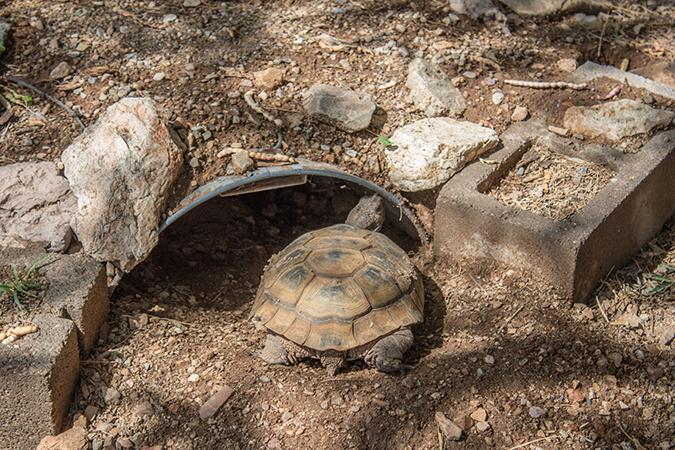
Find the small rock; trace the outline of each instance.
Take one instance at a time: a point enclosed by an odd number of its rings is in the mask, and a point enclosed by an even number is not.
[[[558,61],[557,64],[558,69],[562,71],[562,72],[571,73],[575,71],[577,67],[577,60],[573,58],[563,58]]]
[[[240,175],[245,173],[249,171],[255,164],[253,160],[249,155],[247,151],[238,151],[233,154],[231,160],[232,166],[234,173]]]
[[[477,77],[477,73],[473,71],[466,71],[462,73],[463,77],[470,79],[474,79]]]
[[[203,420],[209,418],[213,416],[217,413],[219,409],[230,397],[234,393],[233,389],[226,385],[219,388],[216,393],[209,398],[199,409],[199,417]]]
[[[445,182],[467,164],[498,145],[499,139],[494,130],[469,122],[440,117],[419,120],[396,130],[389,139],[394,145],[385,149],[385,157],[390,169],[389,176],[392,184],[401,190],[412,192],[435,188]]]
[[[184,0],[183,5],[185,7],[195,7],[200,6],[201,2],[201,0]]]
[[[529,113],[526,107],[520,106],[516,106],[511,116],[511,120],[517,122],[523,121],[527,119]]]
[[[145,417],[146,416],[151,416],[154,412],[154,410],[152,404],[148,401],[143,401],[143,402],[139,404],[134,408],[133,413],[136,417],[141,418]]]
[[[666,330],[660,335],[659,340],[659,344],[666,346],[670,345],[673,341],[675,337],[675,330],[671,329],[667,330]]]
[[[604,103],[590,107],[571,107],[566,110],[564,117],[564,126],[574,132],[593,138],[602,136],[612,141],[618,141],[627,137],[648,133],[653,129],[667,126],[675,117],[675,112],[656,109],[634,100],[624,99],[616,101]]]
[[[491,365],[495,363],[495,359],[494,356],[490,355],[486,355],[484,359],[485,363],[489,364]]]
[[[85,409],[83,414],[89,423],[90,422],[91,422],[98,412],[98,408],[94,405],[88,405]]]
[[[490,424],[486,421],[480,421],[475,423],[476,429],[480,432],[484,432],[490,429]]]
[[[194,373],[193,373],[188,377],[187,381],[191,383],[195,383],[199,381],[200,378],[198,374]]]
[[[612,363],[616,368],[620,367],[623,361],[623,357],[621,353],[617,352],[610,352],[607,356],[608,360],[612,362]]]
[[[119,391],[113,388],[106,388],[104,398],[105,403],[108,404],[114,404],[118,402],[121,397]]]
[[[505,97],[505,94],[502,92],[494,92],[492,95],[492,102],[494,105],[498,105],[502,103]]]
[[[282,415],[281,419],[283,423],[284,422],[287,422],[293,419],[294,415],[289,411],[285,411]]]
[[[662,61],[657,63],[655,63],[631,71],[642,76],[667,85],[675,89],[675,62],[671,61]]]
[[[551,125],[549,127],[548,125],[548,130],[553,133],[561,136],[566,137],[570,134],[568,129],[559,127]]]
[[[173,14],[165,14],[162,19],[163,23],[166,24],[170,23],[176,20],[177,20],[177,15]]]
[[[528,411],[530,417],[535,418],[533,419],[538,419],[545,416],[547,411],[543,408],[536,406],[531,406]]]
[[[50,79],[55,80],[64,78],[72,73],[73,69],[67,62],[63,61],[55,66],[52,70],[49,75]]]
[[[437,411],[435,414],[435,419],[438,426],[441,431],[442,435],[445,437],[446,441],[457,441],[461,439],[463,431],[461,427],[454,423],[450,420],[441,412]]]
[[[468,415],[464,414],[458,414],[452,418],[452,421],[463,430],[465,431],[469,429],[473,426],[473,422],[472,420]]]
[[[188,162],[191,168],[195,168],[195,169],[199,167],[200,163],[199,164],[199,159],[195,157],[193,157]]]
[[[270,91],[275,89],[283,83],[285,74],[285,71],[281,69],[275,67],[271,67],[260,71],[254,72],[253,75],[254,82],[256,86],[262,89],[270,90]]]
[[[416,58],[409,65],[406,85],[410,90],[410,98],[417,108],[423,111],[427,117],[434,117],[447,113],[451,115],[461,115],[467,106],[461,92],[452,84],[447,76],[439,66],[421,58]]]
[[[303,105],[306,112],[311,116],[330,121],[350,132],[359,131],[367,128],[370,124],[376,105],[369,94],[325,84],[315,84],[303,94]]]
[[[124,448],[126,449],[134,447],[134,446],[133,442],[128,438],[126,437],[122,437],[118,439],[117,438],[116,445],[118,448]]]
[[[259,377],[258,380],[264,383],[269,383],[271,382],[271,378],[269,376],[263,375]]]
[[[161,81],[165,79],[166,78],[166,74],[163,72],[158,72],[153,76],[153,80],[156,81]]]
[[[566,390],[566,394],[569,401],[572,402],[580,403],[584,401],[585,397],[584,393],[580,389],[576,389],[570,388]]]
[[[330,400],[331,405],[336,406],[340,406],[344,404],[344,400],[340,394],[336,393],[332,394]]]
[[[474,421],[479,422],[485,422],[487,419],[487,413],[484,408],[479,408],[472,412],[470,416]]]
[[[38,445],[36,450],[85,450],[87,447],[87,442],[86,419],[83,415],[73,423],[73,427],[56,436],[48,436],[42,439]]]

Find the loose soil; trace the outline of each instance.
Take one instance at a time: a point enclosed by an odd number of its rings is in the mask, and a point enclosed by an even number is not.
[[[164,232],[154,254],[125,279],[114,295],[108,326],[93,353],[84,361],[81,382],[70,413],[89,415],[88,437],[91,448],[238,449],[360,448],[385,449],[438,449],[436,410],[451,418],[485,409],[488,429],[468,428],[462,441],[445,448],[507,448],[537,439],[525,448],[669,448],[674,437],[672,384],[675,361],[671,347],[660,342],[674,326],[675,226],[671,223],[637,255],[632,264],[611,274],[594,296],[591,306],[571,305],[543,281],[498,266],[458,267],[439,261],[422,263],[426,292],[425,322],[414,330],[417,342],[404,361],[413,367],[398,375],[381,374],[356,361],[333,378],[312,361],[293,367],[269,367],[251,355],[264,338],[246,319],[267,259],[304,232],[342,221],[357,198],[348,192],[330,197],[307,188],[235,198],[219,198],[192,212]],[[180,128],[189,146],[184,177],[186,191],[227,172],[228,157],[216,156],[227,147],[251,149],[271,147],[281,133],[283,154],[331,163],[390,188],[378,135],[389,135],[398,127],[423,117],[408,100],[405,83],[409,58],[418,54],[434,58],[458,85],[468,101],[464,119],[505,131],[515,105],[527,106],[531,117],[559,127],[566,107],[597,104],[617,83],[599,79],[585,91],[535,90],[504,85],[502,79],[564,80],[569,75],[556,66],[561,57],[619,66],[626,57],[631,68],[675,57],[672,26],[675,8],[652,1],[616,1],[605,27],[583,27],[566,15],[545,19],[510,18],[508,36],[497,23],[461,17],[455,24],[448,15],[448,1],[202,1],[200,7],[183,7],[183,1],[78,1],[8,0],[0,8],[0,15],[14,21],[14,40],[0,67],[0,74],[17,74],[69,105],[90,125],[110,104],[127,95],[149,96],[166,108],[166,118]],[[37,97],[25,107],[13,106],[13,119],[0,128],[0,163],[59,159],[63,149],[81,132],[70,116],[51,103]],[[370,129],[353,135],[303,116],[299,94],[314,83],[331,83],[372,93],[379,107]],[[216,416],[203,422],[197,415],[198,408],[224,383],[235,391]],[[282,86],[265,92],[253,85],[253,72],[275,66],[286,72]],[[280,130],[248,107],[242,95],[253,88],[260,105],[285,121]],[[672,102],[625,86],[617,98],[636,98],[661,108],[672,108]],[[427,228],[432,228],[433,192],[416,208]],[[72,75],[52,81],[48,73],[63,60],[73,67]],[[347,41],[339,50],[320,46],[321,33]],[[586,193],[575,200],[578,209],[602,182],[587,184],[587,174],[581,181]],[[416,247],[393,229],[384,231],[413,254]],[[554,160],[556,173],[576,173],[571,162]],[[507,95],[500,105],[492,104],[492,94],[499,90]],[[555,218],[568,211],[537,205]],[[636,142],[628,141],[618,146],[633,152]],[[27,92],[3,78],[2,83],[21,93]]]
[[[605,185],[609,182],[613,175],[611,171],[603,166],[557,153],[541,146],[537,146],[525,154],[512,170],[488,193],[508,206],[514,206],[557,220],[563,220],[586,206]]]

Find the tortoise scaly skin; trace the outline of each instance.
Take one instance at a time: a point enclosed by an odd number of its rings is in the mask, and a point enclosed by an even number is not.
[[[271,259],[266,269],[251,312],[251,318],[257,326],[267,330],[266,346],[256,354],[270,364],[295,364],[304,358],[318,358],[332,375],[349,360],[363,358],[367,364],[387,373],[399,369],[403,355],[413,343],[413,335],[409,327],[423,320],[423,287],[420,276],[405,252],[383,234],[347,224],[339,224],[304,234]],[[367,223],[374,228],[379,228],[378,220],[361,220],[361,224]]]

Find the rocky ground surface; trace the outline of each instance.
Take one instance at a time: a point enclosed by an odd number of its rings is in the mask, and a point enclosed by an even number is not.
[[[94,353],[84,361],[80,387],[72,408],[73,419],[81,414],[68,438],[92,448],[401,448],[512,448],[596,448],[672,448],[675,423],[672,397],[675,276],[675,229],[672,222],[626,267],[611,273],[588,305],[572,305],[529,276],[495,267],[452,267],[439,262],[425,264],[426,321],[415,330],[417,342],[405,361],[413,367],[396,376],[381,374],[357,362],[333,378],[312,362],[295,367],[268,367],[251,355],[264,338],[246,319],[266,260],[303,232],[342,220],[355,197],[304,190],[220,200],[167,230],[151,257],[124,279],[114,295],[109,323]],[[637,106],[614,103],[600,112],[583,109],[611,100],[636,100],[657,110],[673,110],[672,100],[606,79],[592,80],[586,90],[543,90],[507,85],[505,79],[563,81],[585,60],[632,69],[675,60],[672,26],[675,8],[665,1],[618,2],[601,14],[562,14],[549,19],[517,17],[503,7],[475,18],[451,10],[450,2],[315,1],[215,2],[194,0],[61,2],[10,0],[0,7],[0,17],[12,19],[12,37],[0,65],[2,95],[10,100],[0,118],[0,164],[34,161],[59,161],[62,151],[82,131],[78,123],[61,108],[29,91],[8,77],[14,74],[58,98],[89,126],[111,105],[127,95],[152,97],[187,145],[182,193],[226,173],[244,172],[253,164],[238,151],[275,148],[285,155],[333,163],[394,190],[401,186],[388,176],[394,150],[387,139],[403,126],[437,113],[457,117],[500,132],[516,120],[540,119],[560,133],[633,152],[656,130],[672,123],[672,113],[647,111],[636,122],[625,120]],[[611,175],[584,163],[555,158],[547,168],[542,157],[508,178],[510,199],[544,214],[559,218],[584,205]],[[307,89],[321,82],[356,91],[337,91],[342,107],[326,114],[315,100],[326,88]],[[427,226],[434,203],[434,190],[408,196]],[[590,129],[585,119],[597,114],[624,117],[622,129]],[[550,168],[576,193],[572,200],[549,187]],[[653,78],[672,83],[672,70],[644,69]],[[459,149],[443,171],[465,163]],[[216,393],[214,416],[200,408]],[[422,56],[436,66],[410,62]],[[442,433],[460,435],[462,440],[443,439]],[[542,174],[529,182],[527,170]]]

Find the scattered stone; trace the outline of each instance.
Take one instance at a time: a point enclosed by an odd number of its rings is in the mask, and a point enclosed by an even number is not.
[[[165,14],[162,19],[162,21],[164,24],[168,24],[178,19],[176,14]]]
[[[0,166],[0,218],[0,247],[18,247],[23,248],[32,243],[37,244],[51,251],[62,252],[69,248],[72,238],[70,223],[76,210],[76,199],[71,191],[67,180],[58,174],[56,165],[52,162],[31,162]]]
[[[634,329],[640,328],[642,321],[640,317],[631,311],[626,311],[620,316],[616,319],[611,322],[615,325],[625,326]]]
[[[480,421],[475,423],[476,429],[480,432],[484,432],[490,429],[490,424],[486,421]]]
[[[308,115],[324,120],[330,121],[350,132],[359,131],[368,127],[375,111],[376,105],[369,94],[325,84],[316,84],[306,91],[303,96],[303,106]]]
[[[85,450],[87,447],[87,442],[86,419],[84,416],[80,416],[73,425],[73,427],[55,436],[48,436],[42,439],[38,445],[36,450]]]
[[[91,422],[98,412],[98,408],[94,405],[88,405],[85,409],[83,414],[87,421]]]
[[[389,176],[392,183],[398,188],[404,191],[419,191],[433,188],[442,184],[459,171],[468,163],[476,159],[481,155],[497,146],[499,139],[494,130],[473,123],[446,118],[430,118],[420,120],[396,130],[389,140],[394,144],[385,150],[385,157],[390,168]]]
[[[410,98],[417,108],[423,111],[427,117],[434,117],[448,113],[455,116],[461,115],[467,106],[460,90],[453,86],[448,77],[439,66],[421,58],[416,58],[409,65],[406,85],[410,90]]]
[[[163,72],[158,72],[153,76],[153,80],[158,82],[163,80],[166,78],[166,74]]]
[[[198,374],[195,373],[191,373],[193,374],[190,374],[187,380],[187,381],[191,383],[195,383],[199,381],[200,378]]]
[[[545,409],[537,406],[531,406],[528,412],[531,418],[538,419],[545,416],[547,412],[546,411]]]
[[[609,102],[589,107],[571,107],[564,113],[564,126],[574,132],[593,138],[601,136],[613,141],[617,141],[627,137],[647,133],[653,129],[666,126],[674,119],[675,113],[669,111],[655,109],[635,100],[624,99],[616,101]]]
[[[154,412],[154,409],[152,405],[149,401],[143,401],[135,407],[133,411],[133,415],[139,418],[142,418],[148,416],[152,416]]]
[[[479,408],[472,412],[470,416],[474,421],[479,422],[485,422],[487,419],[487,413],[484,408]]]
[[[445,437],[446,441],[457,441],[461,439],[463,431],[461,427],[460,427],[452,421],[447,418],[442,412],[437,411],[435,414],[435,419],[438,426],[441,431],[442,435]]]
[[[517,122],[523,121],[527,119],[529,113],[526,107],[520,106],[516,106],[511,116],[511,120]]]
[[[289,421],[293,419],[294,415],[289,411],[285,411],[282,415],[281,419],[284,423]]]
[[[189,166],[194,169],[198,168],[200,164],[199,161],[199,159],[195,157],[192,157],[188,162]]]
[[[195,7],[200,6],[201,2],[201,0],[184,0],[183,5],[185,7]]]
[[[571,388],[566,389],[566,394],[569,401],[572,402],[580,403],[584,401],[585,397],[583,391],[577,388],[578,389]]]
[[[623,357],[621,353],[617,352],[610,352],[607,356],[608,360],[612,362],[612,363],[616,368],[620,367],[623,361]]]
[[[240,175],[245,173],[249,171],[255,164],[253,160],[249,155],[247,151],[240,150],[232,154],[231,162],[233,170],[235,174]]]
[[[73,72],[73,68],[66,62],[62,61],[53,68],[49,75],[50,79],[55,80],[64,78],[69,75]]]
[[[500,20],[507,20],[499,11],[491,0],[451,0],[449,3],[451,10],[458,14],[466,15],[475,20],[483,16],[494,17]]]
[[[499,92],[494,92],[492,95],[492,102],[494,105],[498,105],[502,103],[505,97],[505,94],[502,92],[497,91]]]
[[[631,71],[639,75],[669,86],[675,89],[675,62],[663,61],[639,68]]]
[[[200,419],[204,420],[209,418],[213,416],[217,413],[219,409],[230,397],[233,394],[234,390],[225,384],[223,387],[219,387],[216,393],[209,398],[201,407],[199,410],[199,415]]]
[[[113,388],[105,388],[104,400],[107,405],[111,404],[115,404],[120,400],[121,396],[118,390]]]
[[[569,129],[559,127],[551,125],[547,127],[549,131],[560,136],[567,137],[570,133],[569,134]]]
[[[486,355],[484,359],[485,363],[488,364],[492,365],[495,363],[495,359],[494,356],[490,355]]]
[[[65,174],[78,200],[78,209],[72,225],[87,254],[99,261],[110,262],[120,269],[128,272],[146,257],[158,242],[158,228],[174,181],[179,174],[182,162],[182,149],[173,141],[154,103],[148,98],[124,98],[108,108],[94,125],[89,126],[62,154]]]
[[[558,69],[562,71],[562,72],[571,73],[575,71],[577,67],[577,60],[573,58],[563,58],[558,61],[557,64]]]
[[[660,335],[659,340],[659,344],[666,346],[670,345],[673,341],[675,337],[675,330],[671,329],[667,330],[666,330]]]
[[[285,71],[279,68],[272,67],[260,71],[254,72],[253,75],[254,82],[257,87],[268,90],[273,90],[280,86],[284,82]]]
[[[604,77],[612,79],[621,83],[626,83],[632,87],[639,89],[644,89],[652,93],[666,98],[671,100],[675,100],[675,87],[649,79],[633,73],[623,71],[613,66],[604,66],[588,61],[581,66],[572,74],[572,81],[581,83],[584,82],[589,82],[595,79]]]

